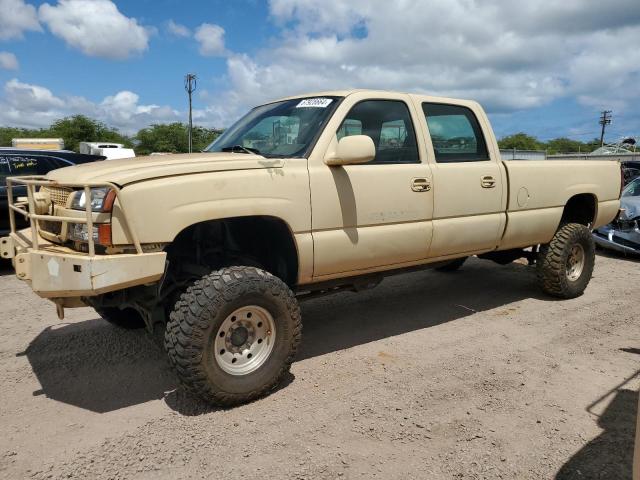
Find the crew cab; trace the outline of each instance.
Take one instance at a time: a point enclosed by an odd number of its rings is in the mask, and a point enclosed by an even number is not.
[[[582,294],[592,275],[595,248],[590,230],[610,223],[620,210],[621,166],[613,161],[502,161],[496,140],[484,111],[477,102],[386,91],[354,90],[294,96],[255,107],[201,153],[117,160],[59,169],[43,177],[8,178],[8,189],[25,184],[29,201],[11,204],[11,216],[23,215],[30,219],[30,229],[13,232],[0,241],[2,256],[13,260],[18,277],[30,283],[36,294],[53,300],[62,316],[66,307],[91,306],[108,321],[123,327],[164,328],[167,354],[184,386],[208,401],[227,406],[252,400],[272,390],[289,368],[301,340],[300,298],[347,289],[359,290],[373,286],[385,275],[417,268],[457,269],[472,254],[504,264],[523,257],[534,263],[541,288],[550,295],[568,299]]]

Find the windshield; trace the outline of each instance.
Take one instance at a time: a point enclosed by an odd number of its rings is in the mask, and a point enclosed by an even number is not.
[[[240,153],[254,153],[269,157],[298,157],[305,156],[309,147],[318,135],[338,103],[338,97],[310,97],[283,101],[256,107],[238,121],[204,150],[208,152],[230,151]]]
[[[640,196],[640,178],[636,178],[625,187],[621,196],[624,197],[631,197]]]

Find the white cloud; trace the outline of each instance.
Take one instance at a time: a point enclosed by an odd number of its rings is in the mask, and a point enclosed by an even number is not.
[[[131,91],[121,91],[114,95],[106,97],[96,108],[96,116],[107,123],[128,132],[134,132],[153,123],[164,123],[184,120],[183,116],[177,111],[167,106],[149,105],[143,105],[139,104],[139,96]]]
[[[55,6],[46,3],[40,6],[39,11],[40,20],[47,25],[53,34],[61,38],[69,45],[81,51],[87,55],[112,59],[123,59],[146,50],[151,30],[139,25],[136,19],[127,17],[120,12],[115,4],[109,0],[59,0]]]
[[[23,38],[23,31],[42,31],[37,16],[35,7],[24,2],[24,0],[0,0],[0,40],[17,39]]]
[[[6,97],[9,101],[9,105],[18,106],[25,112],[33,112],[40,109],[49,110],[58,109],[64,107],[64,101],[57,97],[48,89],[40,86],[23,83],[14,78],[10,80],[6,83],[4,88]]]
[[[166,27],[168,32],[173,35],[179,37],[190,37],[191,33],[190,29],[183,25],[178,23],[171,19],[167,23]]]
[[[218,25],[206,23],[203,23],[196,29],[194,37],[198,41],[200,54],[204,56],[221,56],[225,54],[225,47],[224,38],[225,30]]]
[[[0,69],[11,70],[18,70],[19,66],[18,60],[14,54],[9,52],[0,51]]]
[[[167,106],[140,104],[138,95],[129,91],[121,91],[112,96],[108,96],[98,103],[93,102],[83,97],[63,96],[57,96],[47,88],[41,86],[24,83],[16,79],[11,79],[4,85],[4,95],[0,100],[0,125],[34,128],[45,127],[51,124],[54,120],[76,114],[83,114],[97,119],[126,133],[133,133],[153,123],[184,121],[186,115]]]
[[[639,98],[640,62],[637,42],[640,37],[640,9],[637,0],[611,0],[605,3],[586,0],[566,0],[552,4],[519,0],[489,0],[482,2],[463,0],[395,1],[343,0],[270,0],[271,19],[281,27],[279,36],[268,43],[269,47],[254,55],[230,54],[227,59],[227,88],[203,114],[219,125],[228,123],[249,106],[285,95],[337,88],[364,87],[418,92],[475,99],[483,103],[490,112],[510,112],[544,106],[557,99],[571,97],[586,106],[613,105],[617,108],[628,108],[628,98]]]
[[[5,83],[4,90],[4,98],[0,100],[0,125],[14,126],[35,127],[47,126],[54,120],[63,116],[65,102],[56,96],[48,89],[40,86],[23,83],[14,78]]]

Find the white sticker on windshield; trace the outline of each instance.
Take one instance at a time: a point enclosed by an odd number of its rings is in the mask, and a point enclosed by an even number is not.
[[[303,100],[295,106],[298,108],[302,108],[306,107],[307,108],[311,107],[314,108],[326,108],[333,100],[329,98],[309,98]]]

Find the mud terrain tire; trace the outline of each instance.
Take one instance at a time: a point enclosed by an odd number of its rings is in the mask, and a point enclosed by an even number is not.
[[[549,244],[541,245],[538,255],[536,269],[538,282],[543,291],[550,295],[564,299],[575,298],[583,294],[592,276],[595,260],[595,244],[590,230],[584,225],[573,223],[561,225]]]
[[[288,371],[297,351],[301,338],[301,316],[297,301],[293,293],[282,280],[259,268],[243,266],[223,268],[206,275],[189,287],[181,296],[170,315],[165,334],[165,347],[171,364],[174,368],[181,383],[190,391],[210,403],[224,407],[246,403],[263,396],[275,388]],[[239,367],[247,366],[246,371],[237,371],[236,360]],[[258,352],[252,361],[249,352]],[[266,330],[263,323],[271,325],[273,329]],[[259,356],[262,363],[254,363]],[[261,315],[265,320],[258,322]],[[265,353],[267,344],[269,351]]]

